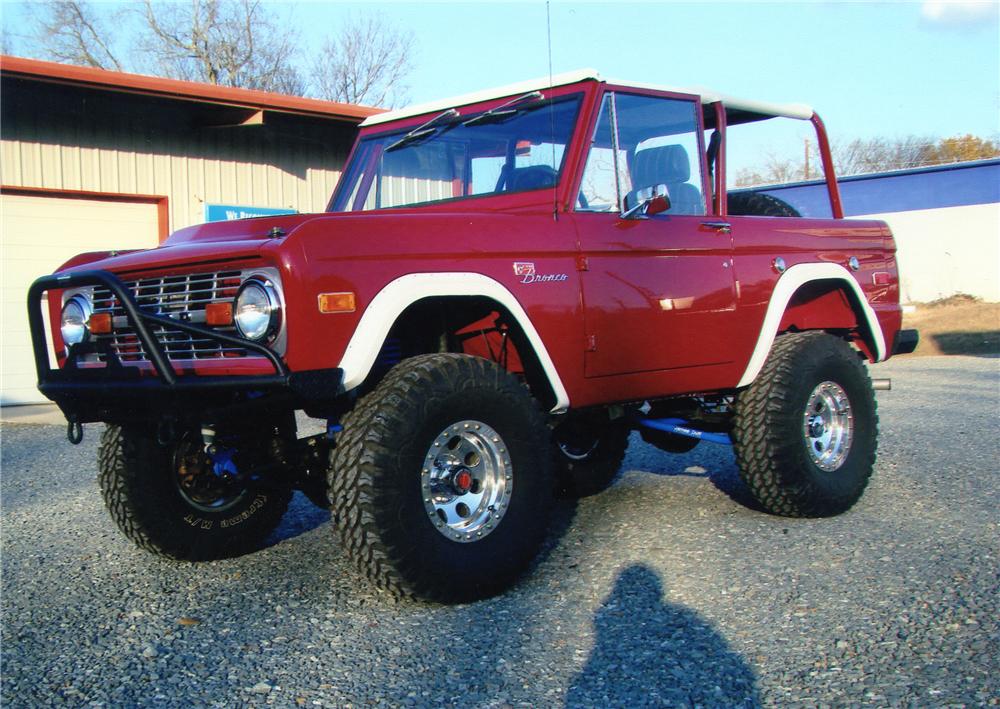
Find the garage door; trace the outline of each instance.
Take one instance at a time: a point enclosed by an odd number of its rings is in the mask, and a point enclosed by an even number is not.
[[[0,343],[0,405],[39,403],[46,400],[38,393],[26,313],[25,297],[31,282],[39,276],[49,274],[70,258],[81,252],[155,247],[158,242],[158,210],[156,204],[30,195],[4,194],[0,196],[0,240],[2,244],[2,339]]]

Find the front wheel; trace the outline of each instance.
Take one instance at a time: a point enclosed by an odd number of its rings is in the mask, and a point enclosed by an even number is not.
[[[488,360],[453,354],[432,354],[410,358],[393,368],[374,391],[362,398],[343,422],[344,429],[334,450],[330,470],[331,504],[343,545],[371,582],[397,595],[449,602],[466,601],[495,594],[510,585],[535,556],[548,526],[553,487],[548,429],[538,406],[520,382]]]
[[[777,338],[763,368],[753,384],[739,392],[735,404],[733,444],[741,476],[763,507],[774,514],[801,517],[836,515],[847,510],[860,498],[872,474],[877,448],[877,410],[871,382],[855,351],[843,340],[822,332],[791,333]]]
[[[157,443],[155,431],[147,427],[124,427],[109,424],[102,434],[99,449],[99,483],[106,506],[120,530],[139,547],[158,555],[180,560],[196,561],[236,556],[258,547],[281,520],[291,498],[290,489],[264,487],[253,480],[255,466],[268,452],[267,447],[279,440],[276,436],[245,437],[246,447],[224,448],[225,454],[214,462],[204,451],[200,433],[195,428],[185,433],[175,442],[165,446]],[[220,446],[228,440],[220,437]]]

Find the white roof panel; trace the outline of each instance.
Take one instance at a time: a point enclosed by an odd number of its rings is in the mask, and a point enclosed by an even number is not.
[[[608,83],[633,88],[658,90],[699,95],[704,103],[720,101],[728,108],[766,115],[808,120],[813,116],[813,108],[804,104],[780,104],[737,98],[699,87],[675,87],[605,79],[594,69],[582,69],[547,77],[543,77],[495,88],[483,90],[450,98],[428,102],[370,116],[361,123],[362,127],[382,124],[390,121],[443,111],[449,108],[472,104],[493,99],[566,85],[586,80],[604,81]]]

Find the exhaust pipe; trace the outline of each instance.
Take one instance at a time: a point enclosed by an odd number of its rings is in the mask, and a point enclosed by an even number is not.
[[[873,389],[877,391],[889,391],[892,389],[891,380],[890,378],[876,378],[871,380]]]

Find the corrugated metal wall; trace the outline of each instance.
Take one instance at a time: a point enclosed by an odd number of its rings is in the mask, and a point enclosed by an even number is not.
[[[403,206],[423,202],[447,199],[454,197],[452,181],[418,179],[414,178],[394,177],[382,178],[381,193],[381,208]],[[372,189],[363,207],[370,210],[376,208],[376,191]]]
[[[0,104],[0,183],[7,186],[166,196],[169,202],[171,230],[204,221],[204,203],[293,209],[300,212],[323,211],[340,174],[356,129],[351,125],[330,120],[267,113],[264,126],[237,126],[248,113],[237,109],[5,79]]]

